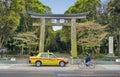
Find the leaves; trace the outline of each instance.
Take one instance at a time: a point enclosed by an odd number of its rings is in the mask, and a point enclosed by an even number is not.
[[[66,14],[76,14],[80,13],[87,12],[89,11],[90,13],[89,20],[94,20],[97,12],[96,8],[97,9],[99,5],[100,7],[100,0],[77,0],[74,5],[69,8],[65,13]]]
[[[108,5],[107,12],[108,10],[108,22],[109,20],[108,25],[108,31],[112,34],[110,35],[114,36],[114,38],[116,42],[115,41],[116,49],[115,51],[119,51],[119,56],[120,54],[120,23],[119,25],[120,21],[120,1],[116,0],[110,0],[109,4]]]
[[[18,1],[22,1],[20,0],[13,0],[10,7],[6,7],[4,9],[1,5],[0,8],[2,11],[0,13],[0,23],[1,21],[0,26],[0,47],[4,46],[3,45],[3,43],[5,43],[9,37],[16,29],[19,24],[20,20],[19,12],[20,13],[24,12],[23,11],[21,11],[25,9],[18,10],[21,8],[16,6],[18,6],[22,5],[17,2]],[[6,5],[8,4],[4,4],[5,7]],[[18,5],[15,5],[16,4]]]
[[[27,14],[28,11],[31,11],[39,13],[50,13],[51,9],[47,6],[42,4],[39,0],[11,0],[11,3],[9,7],[6,5],[8,5],[7,2],[9,0],[5,0],[4,4],[1,0],[0,3],[0,11],[1,9],[0,14],[0,49],[3,45],[3,48],[5,44],[8,40],[6,39],[8,39],[12,36],[18,32],[19,34],[19,32],[22,33],[20,32],[34,31],[32,30],[36,31],[32,26],[32,21],[34,20],[30,19],[30,18]],[[4,9],[3,7],[4,5]]]
[[[90,22],[87,22],[83,24],[79,24],[77,27],[77,33],[78,45],[82,45],[84,47],[90,47],[91,48],[96,46],[100,46],[101,41],[105,38],[108,33],[106,31],[105,32],[106,28],[105,26],[102,26],[99,24],[92,22],[88,21]]]
[[[30,44],[32,42],[33,42],[38,39],[34,33],[32,32],[27,32],[25,33],[20,33],[15,37],[14,38],[15,41],[22,41],[23,43]]]

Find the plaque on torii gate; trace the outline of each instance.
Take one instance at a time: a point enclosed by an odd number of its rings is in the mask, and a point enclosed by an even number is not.
[[[82,19],[87,17],[89,13],[90,12],[84,12],[86,13],[74,14],[45,14],[33,13],[29,13],[30,17],[33,18],[37,19],[41,19],[40,30],[41,28],[40,33],[39,48],[39,52],[44,52],[44,47],[45,33],[45,26],[46,24],[45,23],[46,19],[56,19],[56,20],[60,19],[71,20],[71,25],[70,23],[71,27],[71,53],[72,57],[77,57],[77,47],[76,32],[76,19]],[[58,24],[57,22],[56,24],[53,24],[57,26]],[[59,24],[62,25],[60,22]]]

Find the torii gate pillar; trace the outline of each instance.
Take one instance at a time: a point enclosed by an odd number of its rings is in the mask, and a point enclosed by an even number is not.
[[[39,43],[39,52],[44,52],[44,47],[45,35],[45,18],[41,18],[41,22],[40,31],[39,40],[40,38]]]
[[[77,43],[76,36],[76,20],[77,19],[73,18],[71,20],[71,53],[72,57],[77,57],[77,44],[76,41]]]

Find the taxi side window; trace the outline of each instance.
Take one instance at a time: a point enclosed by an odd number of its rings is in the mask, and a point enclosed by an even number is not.
[[[48,58],[48,54],[42,54],[41,53],[40,58]]]
[[[49,57],[52,58],[56,58],[55,55],[51,54],[49,54]]]

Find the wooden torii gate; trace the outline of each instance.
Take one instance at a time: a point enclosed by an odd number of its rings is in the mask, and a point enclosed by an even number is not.
[[[41,23],[40,27],[41,31],[40,29],[40,35],[39,48],[39,52],[43,52],[44,51],[44,47],[45,33],[45,26],[46,24],[45,23],[46,19],[56,19],[58,21],[61,19],[67,20],[71,20],[71,24],[67,24],[67,25],[71,25],[71,53],[72,57],[77,57],[77,47],[76,32],[76,19],[82,19],[87,17],[89,13],[90,12],[84,12],[86,13],[74,14],[43,14],[33,13],[29,13],[30,17],[33,18],[37,19],[41,19]],[[58,22],[53,24],[51,23],[53,26],[62,25],[66,24],[67,23],[62,23]]]

